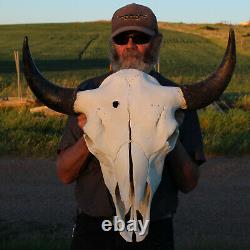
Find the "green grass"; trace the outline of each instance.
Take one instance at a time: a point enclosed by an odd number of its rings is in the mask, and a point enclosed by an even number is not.
[[[109,67],[109,63],[108,58],[110,26],[108,22],[98,22],[94,23],[45,24],[13,25],[0,25],[0,95],[16,95],[16,82],[15,67],[13,57],[13,51],[17,50],[21,52],[23,37],[28,34],[31,51],[36,63],[40,70],[46,77],[55,82],[62,85],[72,86],[76,86],[83,80],[98,75],[107,71]],[[227,41],[227,37],[223,37],[225,32],[218,30],[218,34],[222,36],[223,40],[213,39],[209,39],[201,33],[202,29],[197,27],[195,34],[163,29],[161,30],[164,36],[164,40],[160,56],[161,71],[164,75],[179,83],[191,83],[205,77],[213,71],[218,65],[224,53]],[[239,49],[236,71],[227,91],[234,91],[248,93],[250,92],[250,53],[243,52],[246,50]],[[239,31],[238,38],[244,31]],[[26,87],[24,80],[22,76],[24,88]],[[213,34],[214,31],[208,31]],[[239,38],[239,47],[241,41]]]
[[[28,110],[24,109],[14,110],[16,109],[7,109],[3,110],[0,110],[0,139],[0,155],[12,154],[12,155],[35,156],[41,156],[48,157],[55,156],[57,148],[62,132],[65,122],[65,118],[51,117],[45,117],[39,114],[31,114]]]
[[[108,37],[110,26],[106,23],[75,23],[73,24],[53,24],[31,25],[8,25],[0,26],[0,91],[4,91],[5,87],[10,89],[3,94],[14,94],[15,84],[15,67],[13,57],[13,51],[18,49],[21,57],[21,50],[24,36],[28,35],[31,50],[37,65],[47,78],[60,84],[70,86],[77,86],[81,80],[103,73],[107,70],[109,63],[107,58],[108,50]],[[91,43],[87,48],[79,60],[79,55],[91,39]]]
[[[202,130],[203,134],[203,138],[205,149],[208,154],[223,154],[230,155],[245,154],[250,153],[250,115],[249,111],[245,111],[240,109],[232,109],[226,113],[222,113],[218,112],[211,108],[208,108],[204,111],[200,112],[199,117]]]

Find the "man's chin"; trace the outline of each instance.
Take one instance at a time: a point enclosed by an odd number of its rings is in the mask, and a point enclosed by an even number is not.
[[[118,67],[120,68],[116,71],[124,69],[134,69],[145,72],[146,73],[148,73],[154,68],[147,65],[141,66],[136,65],[138,66],[130,65],[129,66],[127,65],[125,66]]]
[[[133,57],[130,58],[132,59],[126,58],[124,61],[124,57],[122,61],[117,61],[112,63],[112,67],[113,71],[118,71],[122,69],[136,69],[142,71],[146,73],[148,73],[155,67],[151,64],[148,64],[142,61],[143,60],[138,60]]]

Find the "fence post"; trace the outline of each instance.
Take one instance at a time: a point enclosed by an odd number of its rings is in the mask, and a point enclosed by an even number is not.
[[[19,59],[19,55],[18,51],[14,50],[14,56],[16,68],[17,76],[17,80],[18,92],[18,96],[19,100],[22,100],[22,91],[21,87],[20,74],[20,68]]]

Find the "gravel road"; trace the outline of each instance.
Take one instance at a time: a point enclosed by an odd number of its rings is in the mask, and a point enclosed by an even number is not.
[[[188,194],[180,194],[180,204],[175,219],[175,237],[177,246],[192,246],[196,241],[220,242],[230,244],[236,243],[244,249],[250,249],[250,156],[244,156],[242,157],[215,157],[208,160],[201,168],[201,175],[199,185],[194,191]],[[55,161],[46,159],[38,159],[7,157],[0,157],[0,237],[4,235],[8,234],[13,236],[36,230],[52,233],[59,231],[69,237],[71,229],[73,223],[72,218],[75,206],[74,197],[74,185],[64,185],[59,182],[56,176],[55,165]]]

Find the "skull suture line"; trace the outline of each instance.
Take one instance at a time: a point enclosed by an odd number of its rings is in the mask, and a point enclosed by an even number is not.
[[[137,215],[140,214],[143,221],[149,220],[152,197],[160,182],[165,158],[166,154],[173,149],[178,135],[177,123],[174,116],[176,109],[185,107],[185,101],[181,89],[176,87],[164,87],[159,84],[156,79],[147,74],[134,69],[122,70],[106,78],[98,89],[78,92],[74,107],[76,112],[86,114],[87,118],[87,122],[84,128],[85,134],[85,140],[89,149],[98,159],[100,163],[105,183],[111,193],[116,209],[117,216],[125,222],[125,215],[130,212],[130,220],[138,220]],[[132,232],[125,231],[120,234],[128,241],[132,241]],[[137,241],[143,240],[147,234],[139,235],[139,232],[135,232]],[[115,102],[118,106],[114,107]]]
[[[31,56],[28,44],[28,38],[24,38],[23,53],[24,73],[28,84],[36,96],[46,105],[52,109],[65,114],[74,115],[76,111],[86,113],[88,121],[84,128],[86,142],[90,150],[100,161],[105,182],[111,193],[116,207],[117,215],[122,219],[130,212],[130,218],[146,220],[149,216],[152,197],[160,182],[165,155],[174,147],[178,134],[177,123],[174,117],[175,110],[179,108],[185,108],[190,111],[202,108],[210,104],[220,96],[229,83],[233,73],[236,61],[236,51],[234,31],[230,29],[227,48],[220,66],[206,79],[190,85],[179,85],[179,87],[161,87],[156,80],[150,76],[136,70],[122,70],[105,79],[99,88],[91,91],[77,92],[76,89],[60,87],[46,80],[40,73],[36,67]],[[120,234],[128,241],[132,241],[132,233],[125,231]],[[141,242],[148,232],[144,235],[136,234],[136,240]]]

